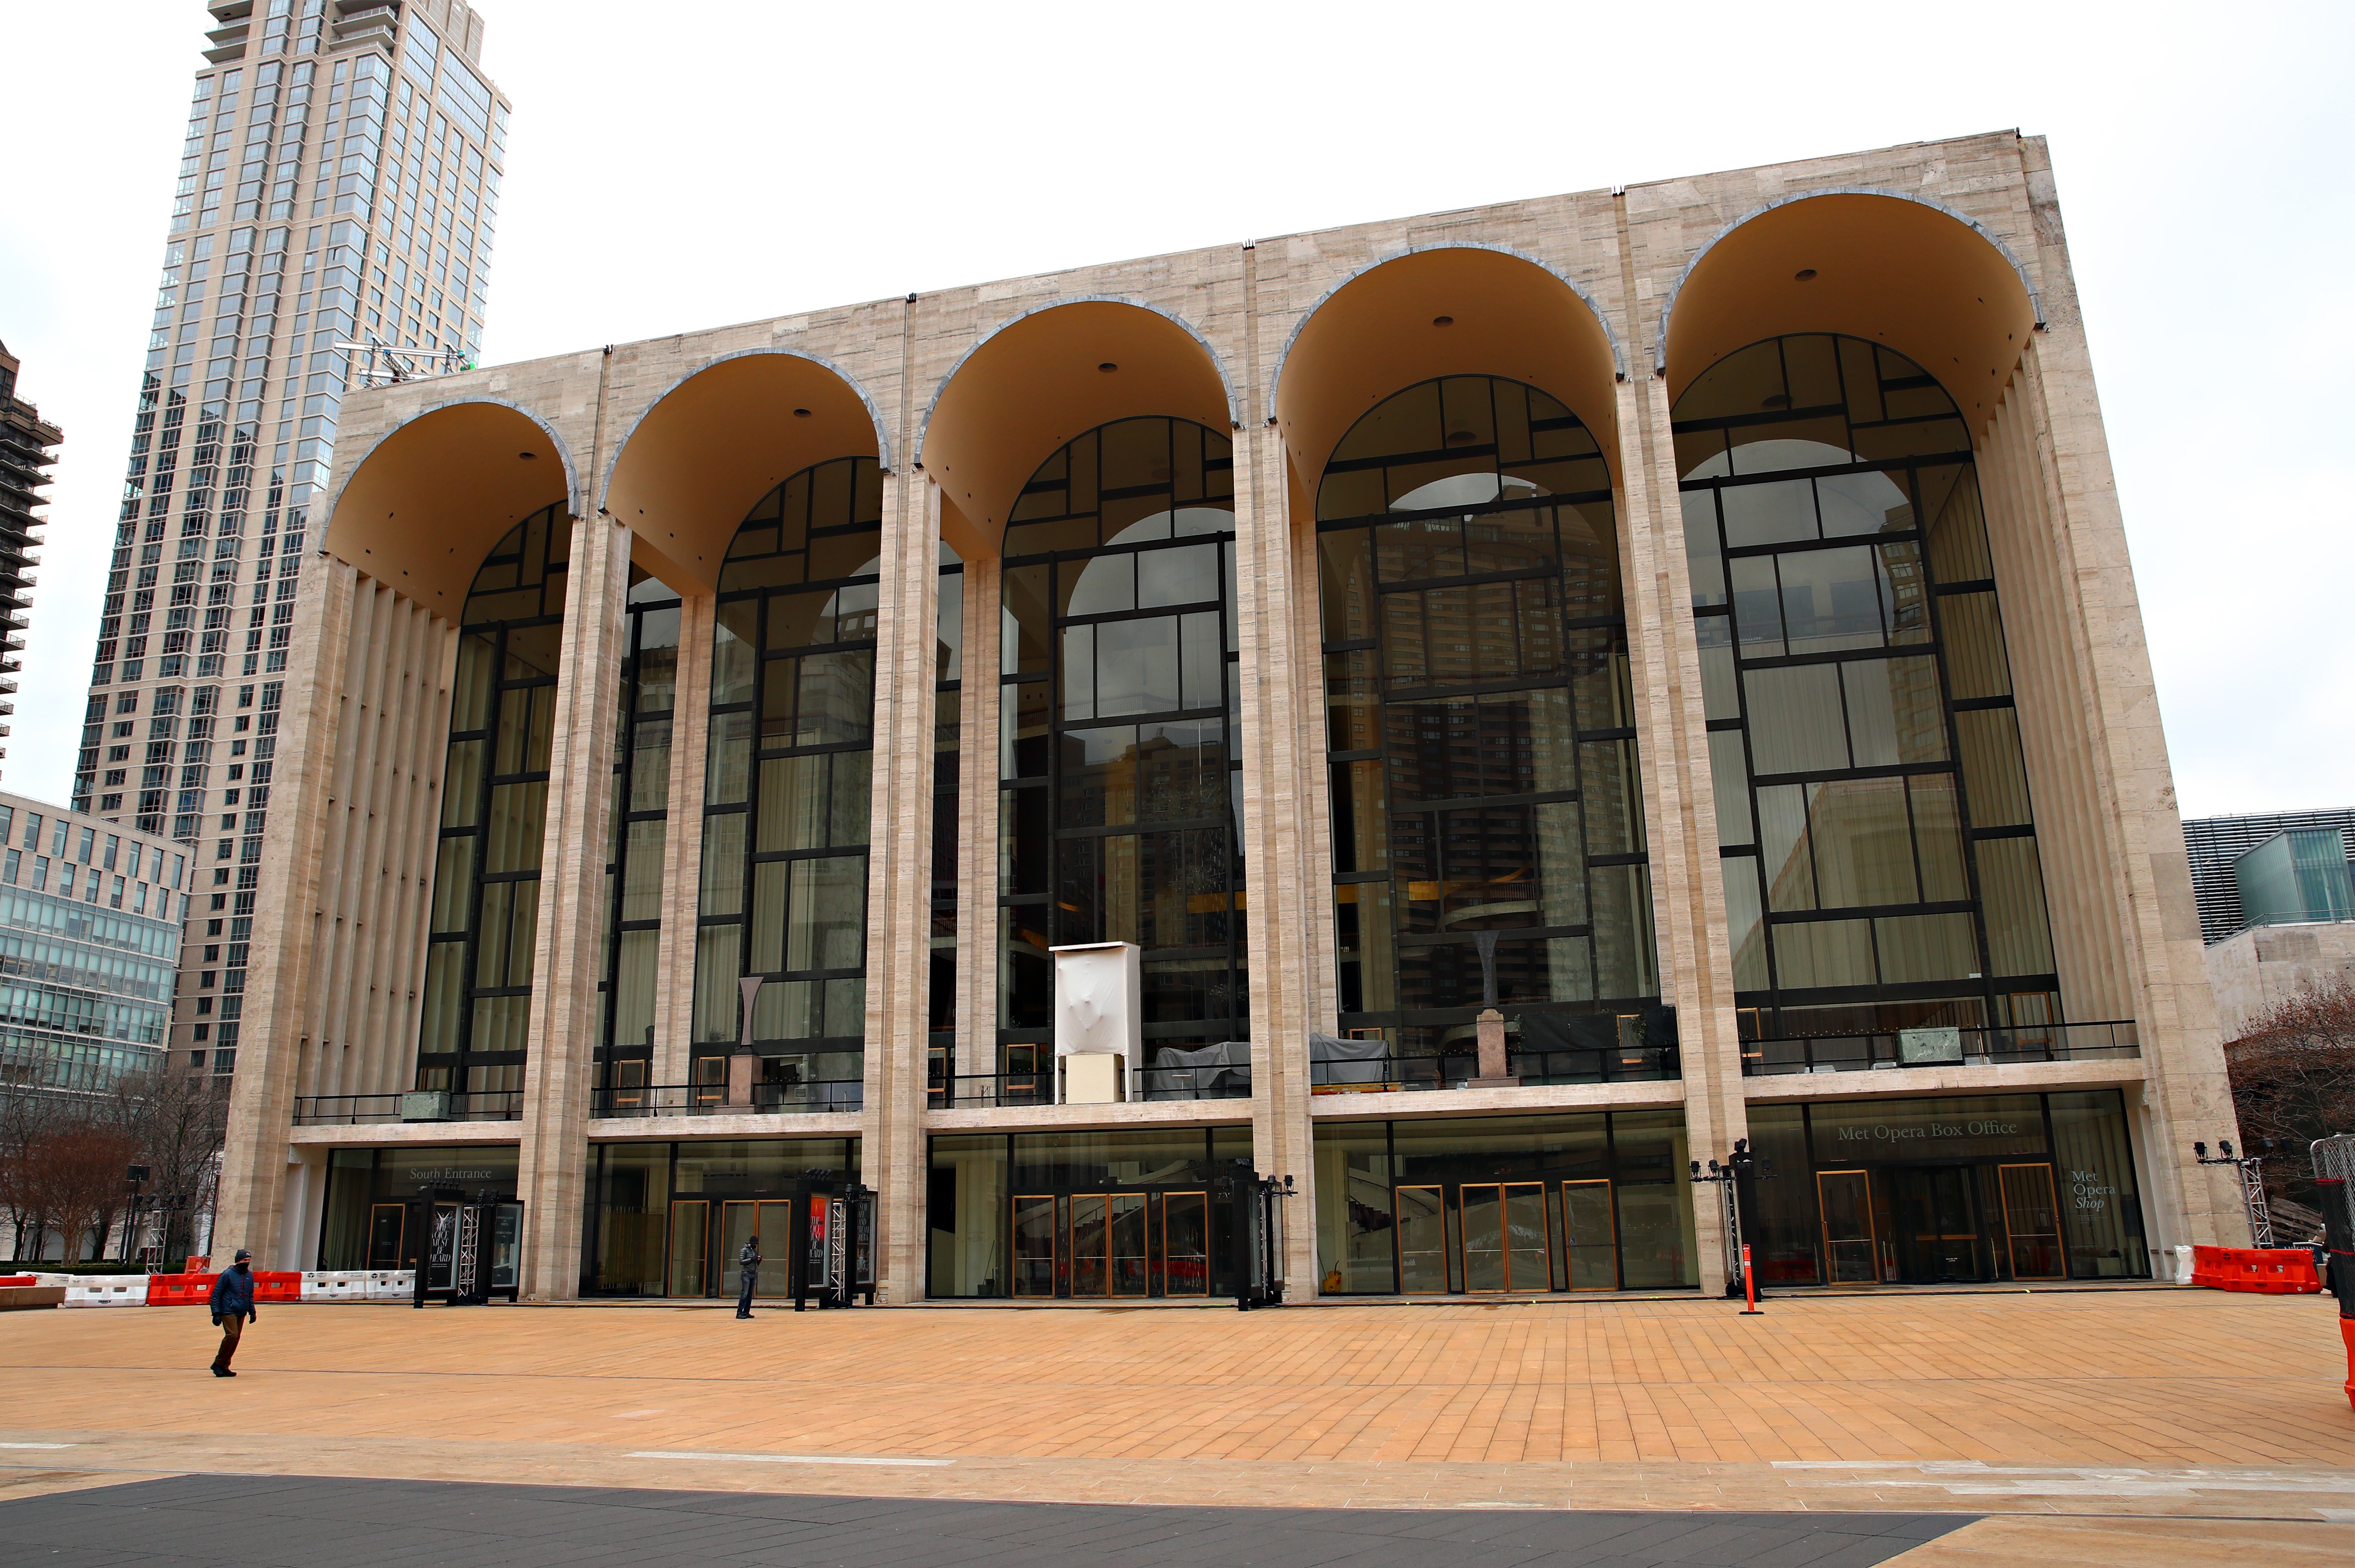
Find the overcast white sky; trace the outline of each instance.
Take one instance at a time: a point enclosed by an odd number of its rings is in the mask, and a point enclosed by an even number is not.
[[[2350,443],[2355,247],[2355,6],[2328,5],[1950,6],[1307,3],[814,5],[687,0],[486,0],[485,68],[516,104],[485,349],[491,363],[833,304],[1302,229],[2012,127],[2051,138],[2185,815],[2355,805],[2355,443]],[[186,106],[208,16],[198,0],[0,0],[16,148],[0,191],[0,336],[25,362],[20,391],[66,430],[5,776],[6,787],[62,802],[68,791]]]

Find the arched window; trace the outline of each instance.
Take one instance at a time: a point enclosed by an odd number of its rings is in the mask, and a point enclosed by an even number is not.
[[[1745,1038],[1786,1040],[1947,1026],[2043,1029],[2062,1015],[2000,618],[1967,428],[1950,397],[1920,365],[1862,339],[1807,334],[1762,341],[1721,360],[1682,394],[1674,414],[1736,985]],[[1770,1046],[1751,1053],[1770,1069],[1806,1065],[1805,1053]]]
[[[1496,994],[1523,1082],[1674,1075],[1673,1027],[1660,1008],[1610,473],[1593,436],[1566,407],[1543,392],[1504,379],[1456,376],[1408,388],[1365,414],[1338,445],[1323,475],[1317,503],[1327,671],[1340,1028],[1350,1036],[1386,1040],[1402,1080],[1435,1083],[1470,1075],[1485,978],[1479,946],[1493,933]]]
[[[721,567],[712,669],[693,1030],[696,1082],[716,1097],[725,1083],[725,1055],[740,1040],[740,978],[764,976],[751,1020],[754,1047],[762,1059],[758,1101],[773,1109],[854,1109],[861,1103],[868,816],[882,475],[873,458],[838,458],[791,476],[751,510]]]
[[[1007,528],[1002,577],[1000,1071],[1018,1075],[1051,1071],[1051,946],[1118,939],[1143,947],[1143,1036],[1147,1049],[1247,1039],[1237,768],[1231,446],[1224,435],[1183,420],[1155,417],[1119,421],[1080,436],[1040,465],[1023,491]]]
[[[564,507],[553,506],[532,515],[491,549],[471,588],[461,619],[418,1056],[419,1088],[481,1093],[521,1089],[530,1002],[549,760],[570,540]]]

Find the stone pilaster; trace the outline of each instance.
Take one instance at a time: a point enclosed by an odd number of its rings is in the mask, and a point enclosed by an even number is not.
[[[573,522],[546,816],[517,1184],[526,1209],[522,1293],[527,1299],[568,1300],[578,1294],[586,1179],[584,1153],[607,918],[604,869],[611,839],[615,733],[631,537],[623,524],[602,514]]]
[[[263,1268],[304,1267],[308,1260],[282,1255],[281,1227],[293,1104],[308,1024],[310,990],[304,981],[327,944],[320,916],[337,765],[357,594],[372,589],[348,566],[321,560],[303,583],[297,606],[304,640],[291,659],[279,736],[275,796],[282,803],[266,827],[263,865],[283,869],[265,880],[257,896],[244,1035],[230,1099],[213,1229],[215,1250],[250,1247]],[[192,887],[191,919],[204,918],[207,888]]]
[[[923,1172],[922,1118],[925,1101],[938,594],[938,488],[927,475],[911,471],[890,477],[884,491],[874,703],[874,742],[869,836],[862,1179],[879,1193],[879,1298],[897,1304],[918,1298],[922,1290]]]
[[[689,590],[683,594],[668,786],[664,882],[655,1007],[655,1045],[649,1082],[659,1086],[685,1084],[690,1075],[700,890],[700,863],[717,597]]]
[[[1316,618],[1316,581],[1312,569],[1304,579],[1294,547],[1282,437],[1272,430],[1248,429],[1236,438],[1234,479],[1241,734],[1231,739],[1242,761],[1244,868],[1252,1071],[1252,1147],[1260,1175],[1295,1182],[1284,1231],[1287,1287],[1299,1298],[1314,1293],[1316,1256],[1309,1061],[1310,999],[1316,994],[1316,932],[1328,919],[1329,887],[1310,885],[1318,784],[1302,742],[1322,728],[1316,667],[1303,670],[1298,626]]]

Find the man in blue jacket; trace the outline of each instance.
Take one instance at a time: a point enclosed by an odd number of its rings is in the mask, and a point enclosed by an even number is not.
[[[255,1317],[254,1298],[256,1282],[250,1267],[250,1251],[239,1249],[230,1266],[218,1276],[208,1296],[212,1322],[222,1329],[222,1340],[209,1370],[218,1377],[234,1377],[230,1363],[239,1344],[245,1323]]]

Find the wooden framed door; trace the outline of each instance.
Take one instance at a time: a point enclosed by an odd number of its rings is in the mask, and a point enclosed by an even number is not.
[[[1869,1174],[1862,1170],[1819,1172],[1817,1184],[1828,1283],[1878,1283],[1880,1278],[1878,1237],[1875,1230]]]
[[[2061,1243],[2053,1171],[2048,1164],[1998,1166],[1998,1178],[2009,1265],[2015,1280],[2065,1278],[2065,1262]]]
[[[1163,1289],[1165,1296],[1173,1297],[1207,1296],[1210,1289],[1208,1200],[1206,1192],[1172,1192],[1162,1196]]]
[[[1550,1290],[1550,1246],[1542,1183],[1501,1183],[1462,1186],[1459,1200],[1465,1289],[1472,1293]]]
[[[1013,1250],[1012,1295],[1022,1297],[1051,1297],[1055,1295],[1059,1256],[1056,1198],[1050,1195],[1018,1195],[1011,1199]]]
[[[791,1200],[731,1200],[721,1202],[719,1253],[716,1260],[722,1295],[733,1295],[740,1286],[738,1260],[747,1241],[756,1243],[762,1261],[754,1280],[756,1296],[782,1296],[790,1295]]]
[[[1445,1294],[1449,1288],[1444,1189],[1434,1186],[1401,1186],[1394,1189],[1400,1291],[1406,1294]]]
[[[1608,1291],[1619,1288],[1619,1262],[1612,1182],[1608,1179],[1562,1182],[1563,1241],[1569,1266],[1569,1288],[1572,1291],[1589,1290]]]
[[[706,1296],[709,1290],[707,1267],[710,1203],[708,1200],[680,1200],[672,1201],[666,1274],[666,1295],[676,1297]]]
[[[402,1245],[406,1239],[405,1225],[409,1205],[402,1203],[379,1203],[371,1205],[367,1267],[370,1269],[399,1269],[405,1265]]]

